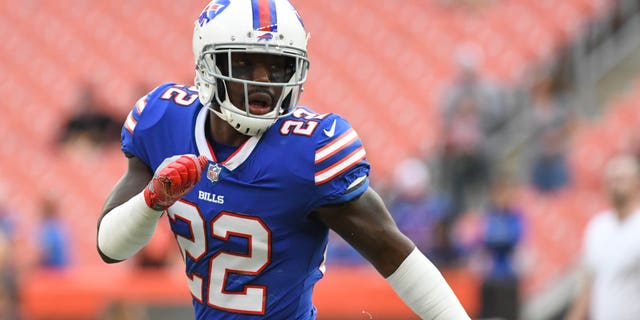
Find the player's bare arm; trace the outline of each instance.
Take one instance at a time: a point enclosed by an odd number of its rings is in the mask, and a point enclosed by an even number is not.
[[[317,209],[312,216],[321,221],[341,236],[365,257],[391,285],[396,292],[411,309],[423,319],[441,320],[456,319],[469,319],[455,295],[435,266],[416,248],[412,241],[400,232],[381,199],[373,189],[368,188],[361,196],[353,200],[342,204],[326,206]]]
[[[317,209],[313,216],[322,222],[342,237],[371,263],[383,277],[387,277],[393,273],[415,247],[412,241],[400,232],[391,216],[385,207],[380,197],[373,189],[369,188],[363,195],[352,201],[342,204],[326,206]]]
[[[116,207],[122,204],[138,193],[140,193],[149,182],[153,176],[153,172],[145,163],[135,156],[130,156],[128,160],[127,170],[114,187],[106,199],[102,209],[100,221],[104,215]]]

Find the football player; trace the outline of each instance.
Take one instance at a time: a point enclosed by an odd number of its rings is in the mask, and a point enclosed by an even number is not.
[[[122,149],[128,159],[128,168],[105,202],[98,224],[98,250],[105,263],[116,263],[131,257],[150,240],[161,214],[166,211],[186,265],[187,278],[197,319],[316,319],[316,311],[311,297],[314,284],[322,277],[329,228],[333,229],[362,254],[388,281],[402,299],[423,319],[454,320],[469,319],[456,297],[439,272],[411,241],[399,231],[380,198],[369,186],[369,166],[363,146],[355,130],[338,114],[320,114],[297,104],[310,67],[306,51],[308,35],[298,14],[288,0],[215,0],[208,4],[195,22],[193,41],[196,69],[195,86],[165,83],[140,99],[129,114],[122,129]]]

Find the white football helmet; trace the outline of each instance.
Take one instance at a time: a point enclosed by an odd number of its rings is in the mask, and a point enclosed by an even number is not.
[[[213,0],[204,9],[195,24],[193,38],[193,48],[196,68],[195,85],[198,89],[200,102],[241,133],[247,135],[261,134],[279,118],[287,115],[292,112],[299,99],[308,72],[307,45],[308,35],[298,14],[288,0]],[[266,82],[261,82],[239,77],[240,69],[235,72],[231,64],[232,55],[241,53],[277,55],[285,57],[289,63],[287,71],[282,70],[281,76]],[[251,114],[249,103],[249,87],[253,88],[282,87],[282,93],[272,101],[272,109],[264,114]],[[231,82],[240,83],[244,86],[244,106],[237,106],[231,103],[227,88]],[[212,104],[214,98],[220,107],[220,111],[216,110]]]

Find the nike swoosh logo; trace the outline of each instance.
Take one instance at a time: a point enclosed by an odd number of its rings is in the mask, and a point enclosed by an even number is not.
[[[335,118],[329,130],[325,129],[323,129],[323,132],[329,137],[333,137],[335,133],[336,123],[336,121]]]

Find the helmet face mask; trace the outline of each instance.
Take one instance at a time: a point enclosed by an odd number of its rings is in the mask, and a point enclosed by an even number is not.
[[[217,75],[219,79],[234,81],[237,79],[251,80],[254,64],[257,63],[262,63],[269,67],[269,82],[273,85],[289,85],[292,80],[298,85],[303,80],[305,73],[301,72],[298,78],[294,79],[293,77],[297,69],[301,69],[305,59],[302,59],[295,55],[286,53],[272,54],[261,52],[253,52],[242,49],[222,49],[217,52],[213,49],[210,53],[207,49],[203,54],[214,54],[213,59],[208,58],[204,59],[205,64],[214,59],[215,65],[222,73]],[[214,66],[205,66],[209,68]]]
[[[279,118],[289,115],[298,101],[306,78],[309,65],[306,49],[307,34],[293,7],[285,0],[271,0],[277,7],[277,24],[256,29],[255,15],[252,21],[252,0],[240,0],[226,1],[216,0],[207,6],[206,10],[221,2],[229,5],[210,19],[202,19],[206,12],[203,12],[194,29],[194,52],[196,63],[196,75],[195,84],[198,89],[201,102],[242,134],[249,135],[261,134]]]
[[[214,98],[219,106],[227,107],[224,101],[228,100],[235,106],[228,111],[258,118],[273,118],[273,112],[266,116],[250,112],[250,93],[255,90],[271,94],[271,109],[277,115],[282,116],[288,114],[298,100],[301,90],[299,90],[306,80],[308,65],[307,59],[301,56],[287,53],[265,53],[264,50],[256,51],[246,50],[246,48],[225,48],[219,49],[209,48],[203,51],[198,70],[200,80],[217,89]],[[257,63],[267,72],[268,79],[253,79]],[[240,87],[242,97],[234,99],[233,87]]]

